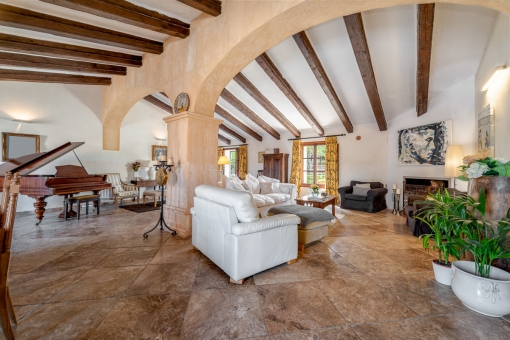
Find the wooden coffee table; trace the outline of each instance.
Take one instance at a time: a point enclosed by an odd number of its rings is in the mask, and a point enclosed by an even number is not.
[[[332,215],[335,216],[335,208],[336,196],[329,196],[329,195],[323,200],[319,196],[317,200],[308,199],[308,196],[304,196],[296,199],[296,203],[299,205],[308,206],[310,206],[323,209],[329,205],[332,205]]]

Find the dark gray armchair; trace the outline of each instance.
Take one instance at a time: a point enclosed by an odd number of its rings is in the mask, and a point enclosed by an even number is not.
[[[386,209],[387,207],[385,196],[388,191],[381,182],[373,182],[351,181],[350,186],[341,187],[338,189],[341,199],[341,208],[368,212],[373,213]],[[357,184],[364,184],[366,183],[370,184],[370,190],[368,191],[366,196],[353,194],[353,187]]]

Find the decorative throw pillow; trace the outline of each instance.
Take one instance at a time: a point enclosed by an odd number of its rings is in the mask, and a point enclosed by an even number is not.
[[[355,186],[363,188],[371,188],[370,183],[359,183],[355,185]]]
[[[222,181],[224,183],[224,187],[227,189],[232,190],[236,190],[236,189],[233,182],[229,177],[225,176],[223,176]]]
[[[247,191],[243,185],[242,181],[238,178],[240,177],[235,176],[233,180],[232,181],[233,187],[234,185],[235,190],[242,191]]]
[[[264,195],[274,193],[273,184],[275,183],[267,182],[261,182],[260,185],[260,194]]]
[[[367,194],[370,189],[370,188],[355,186],[353,188],[353,193],[354,195],[367,196]]]
[[[260,178],[264,180],[265,182],[280,183],[280,180],[276,179],[261,175],[259,175],[258,178]]]
[[[259,194],[260,192],[260,184],[259,180],[250,174],[247,174],[246,178],[244,182],[248,189],[250,191],[254,194]]]

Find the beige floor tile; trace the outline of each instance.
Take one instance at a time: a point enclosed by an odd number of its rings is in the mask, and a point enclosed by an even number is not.
[[[143,266],[149,263],[154,257],[158,251],[158,248],[150,247],[135,247],[131,248],[117,248],[100,262],[95,265],[96,268],[111,267]]]
[[[318,286],[312,281],[306,282],[297,282],[285,284],[281,284],[257,286],[266,321],[270,334],[286,333],[302,330],[320,329],[329,327],[346,325],[347,321],[330,302]]]
[[[227,288],[238,287],[238,285],[230,282],[230,278],[222,269],[217,266],[211,261],[200,261],[198,265],[198,270],[193,287],[193,290],[213,289],[220,288]],[[254,276],[250,276],[243,284],[243,286],[254,285],[255,283],[253,277]]]
[[[342,327],[337,327],[319,330],[307,330],[282,334],[277,334],[272,336],[272,340],[358,340],[359,338],[350,326],[344,326]]]
[[[307,271],[313,279],[323,279],[341,277],[349,275],[353,273],[359,272],[355,266],[354,266],[340,255],[334,252],[328,253],[318,253],[309,255],[307,254],[298,261],[303,264]]]
[[[182,242],[176,242],[173,238],[168,241],[159,250],[150,263],[153,264],[176,263],[189,262],[195,262],[200,260],[201,253],[194,248],[192,244],[185,240]],[[169,243],[170,240],[173,243]]]
[[[254,274],[255,285],[261,285],[293,282],[302,281],[308,281],[312,279],[305,268],[303,261],[300,259],[295,263],[290,265],[286,263],[272,268],[255,275]]]
[[[354,329],[361,339],[374,340],[386,339],[405,340],[447,340],[452,338],[447,336],[437,328],[432,326],[429,320],[421,318],[411,318],[409,319],[389,322],[373,323],[366,323],[353,326]]]
[[[199,339],[203,340],[212,339],[226,339],[254,337],[267,335],[267,331],[264,320],[264,315],[260,305],[256,287],[251,286],[247,287],[241,287],[234,289],[211,289],[194,291],[191,296],[183,327],[182,335],[182,339]]]
[[[115,250],[113,249],[88,249],[90,250],[76,251],[72,251],[65,254],[55,259],[45,263],[45,264],[35,269],[35,271],[54,271],[74,269],[88,269],[92,268]]]

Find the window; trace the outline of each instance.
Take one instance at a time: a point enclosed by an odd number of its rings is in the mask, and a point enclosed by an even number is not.
[[[225,175],[231,179],[232,179],[236,176],[238,176],[239,165],[238,154],[239,149],[237,148],[232,148],[228,149],[224,149],[224,155],[230,160],[230,164],[224,166],[224,175]]]
[[[325,175],[325,171],[326,161],[325,157],[326,151],[326,147],[325,142],[308,142],[302,144],[303,149],[302,186],[308,187],[312,184],[318,184],[322,187],[325,187],[326,180]]]

